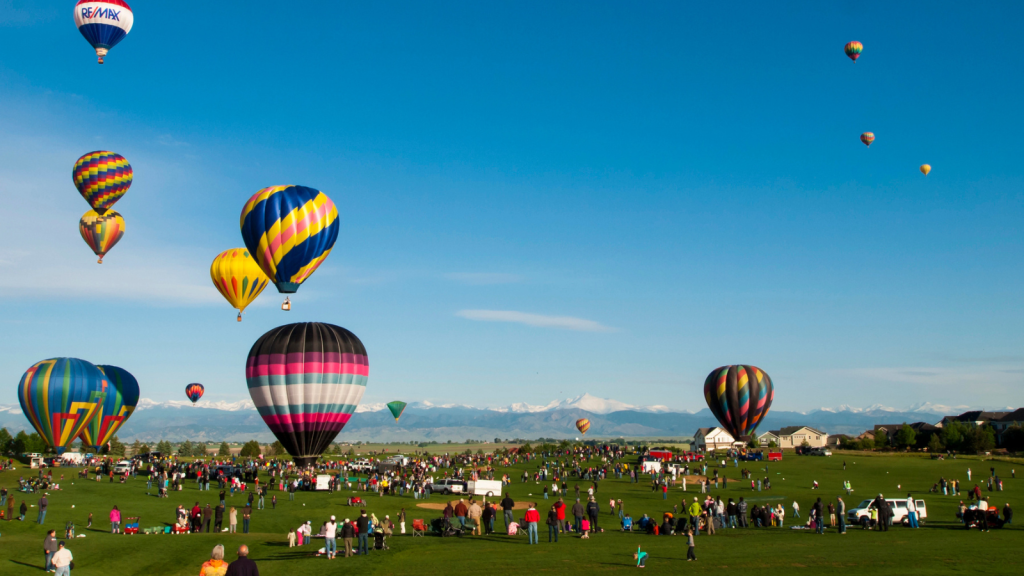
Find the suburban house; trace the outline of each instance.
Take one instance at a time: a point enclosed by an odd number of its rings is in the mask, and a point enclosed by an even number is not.
[[[769,446],[772,441],[778,448],[795,448],[804,445],[804,441],[811,447],[827,447],[829,435],[827,433],[805,426],[791,426],[767,432],[758,437],[759,446]]]
[[[995,429],[997,445],[1003,446],[1003,434],[1011,427],[1015,426],[1020,427],[1024,427],[1024,408],[1020,408],[1005,415],[997,420],[993,420],[988,423]]]
[[[839,448],[841,444],[845,441],[852,441],[855,439],[851,436],[846,434],[829,434],[827,441],[827,447],[832,448]]]
[[[941,431],[941,427],[924,422],[916,422],[908,424],[916,433],[915,440],[915,445],[923,447],[926,446],[932,435]],[[894,444],[894,438],[898,431],[902,429],[903,423],[898,424],[889,424],[875,425],[871,434],[872,438],[876,437],[880,431],[885,431],[890,445]]]
[[[997,412],[981,411],[969,411],[956,416],[945,416],[938,425],[940,427],[949,422],[956,421],[973,425],[978,426],[991,423],[993,421],[998,421],[1012,413],[1001,411]]]
[[[695,434],[692,446],[694,449],[706,451],[721,450],[726,450],[730,449],[737,443],[731,434],[720,427],[715,427],[711,428],[699,428]]]

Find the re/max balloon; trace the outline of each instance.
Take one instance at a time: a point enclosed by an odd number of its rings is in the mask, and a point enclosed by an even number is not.
[[[19,384],[18,395],[23,412],[40,436],[60,455],[64,452],[95,416],[105,399],[108,381],[105,375],[95,366],[87,361],[74,358],[53,358],[36,363],[26,371]]]
[[[576,421],[576,427],[584,436],[591,426],[589,419],[584,418]]]
[[[857,41],[851,41],[845,45],[844,50],[846,54],[849,58],[855,62],[859,57],[863,49],[862,43]]]
[[[752,366],[732,365],[717,368],[710,373],[705,382],[704,393],[708,406],[723,428],[739,441],[749,439],[770,409],[774,396],[774,387],[770,378],[764,371]]]
[[[393,401],[388,403],[387,402],[387,407],[394,417],[396,422],[398,422],[400,417],[404,411],[407,405],[407,403],[400,401]]]
[[[269,280],[245,248],[235,248],[223,252],[217,256],[211,264],[210,273],[211,279],[218,290],[231,306],[239,310],[237,321],[242,321],[242,314],[247,306],[258,297],[268,284]]]
[[[327,257],[337,238],[339,230],[338,212],[334,204],[324,193],[308,187],[289,185],[265,188],[252,196],[243,207],[240,219],[240,226],[244,243],[263,271],[275,284],[280,293],[294,293]]]
[[[117,211],[107,210],[102,216],[93,210],[89,210],[81,217],[79,225],[81,236],[99,258],[98,263],[102,264],[105,254],[116,245],[123,235],[125,230],[125,224],[121,215]]]
[[[82,196],[98,214],[102,215],[110,208],[127,192],[133,181],[133,169],[123,156],[110,151],[95,151],[84,155],[77,160],[73,168],[73,182]]]
[[[108,379],[105,399],[101,404],[95,416],[83,430],[80,435],[83,445],[97,451],[113,439],[114,435],[133,413],[139,401],[140,395],[140,389],[136,378],[125,370],[116,366],[104,365],[96,366]]]
[[[187,385],[186,386],[185,391],[188,398],[194,405],[204,394],[205,388],[202,384],[198,383],[192,383]]]
[[[250,395],[263,420],[300,467],[314,463],[348,422],[362,398],[368,380],[368,357],[362,342],[350,331],[331,324],[311,322],[285,325],[268,331],[254,343],[249,353],[246,365],[246,379]]]
[[[133,13],[128,5],[122,0],[79,0],[75,7],[74,16],[75,23],[79,31],[92,46],[97,54],[99,64],[103,64],[109,49],[119,43],[131,30],[133,23]]]

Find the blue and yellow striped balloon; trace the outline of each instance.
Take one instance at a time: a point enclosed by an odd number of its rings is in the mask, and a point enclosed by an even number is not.
[[[121,427],[134,411],[140,399],[140,387],[134,376],[122,368],[108,365],[100,365],[96,367],[108,378],[108,385],[106,389],[106,395],[95,416],[83,430],[80,436],[84,446],[98,451],[112,439],[117,431]]]
[[[251,197],[243,208],[240,219],[241,233],[246,246],[260,267],[275,284],[280,293],[294,293],[325,259],[336,241],[339,230],[338,212],[334,204],[323,192],[303,186],[289,185],[269,187],[261,190]]]
[[[19,384],[18,395],[24,414],[42,438],[59,454],[63,453],[96,415],[105,398],[109,380],[97,367],[86,361],[74,358],[54,358],[38,362],[26,371]]]

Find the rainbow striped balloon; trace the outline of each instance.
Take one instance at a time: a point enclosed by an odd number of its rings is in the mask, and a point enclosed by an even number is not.
[[[74,358],[54,358],[38,362],[28,369],[19,383],[18,396],[24,414],[39,434],[58,454],[62,454],[94,417],[105,399],[108,380],[98,368],[87,361]]]
[[[263,420],[300,467],[315,462],[348,422],[362,398],[368,380],[368,357],[362,342],[350,331],[334,325],[322,323],[295,323],[272,329],[255,342],[249,353],[246,365],[246,379],[250,395]]]
[[[89,210],[80,218],[80,233],[83,239],[99,258],[98,263],[102,264],[103,258],[110,249],[119,242],[125,231],[125,224],[123,218],[118,212],[111,210],[106,211],[102,216],[95,211]]]
[[[80,435],[83,445],[97,451],[111,440],[119,429],[135,410],[140,398],[140,389],[137,380],[127,371],[119,367],[107,365],[100,365],[96,367],[109,379],[105,400],[101,403],[95,416],[83,430]]]
[[[774,396],[774,388],[770,377],[763,371],[753,366],[737,365],[718,367],[709,374],[705,382],[704,390],[705,398],[709,408],[724,428],[737,440],[746,439],[753,435],[756,429],[770,409]]]
[[[133,178],[133,170],[127,160],[122,156],[113,152],[105,151],[95,151],[84,155],[78,159],[73,168],[73,180],[76,187],[93,209],[101,215],[114,205],[127,191],[131,185]]]
[[[863,46],[861,42],[857,41],[851,41],[844,46],[844,51],[849,58],[855,62],[856,62],[863,50]]]
[[[327,257],[337,238],[339,230],[338,212],[334,204],[323,192],[303,186],[288,185],[265,188],[253,195],[244,206],[240,218],[240,226],[244,243],[266,275],[274,282],[280,293],[294,293]]]

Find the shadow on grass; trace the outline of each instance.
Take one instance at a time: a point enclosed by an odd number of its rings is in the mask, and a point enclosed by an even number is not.
[[[42,569],[45,567],[40,567],[40,566],[24,562],[17,561],[15,560],[10,560],[10,562],[28,567],[30,567],[36,569]]]

